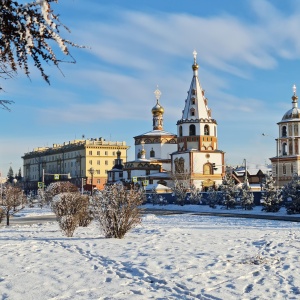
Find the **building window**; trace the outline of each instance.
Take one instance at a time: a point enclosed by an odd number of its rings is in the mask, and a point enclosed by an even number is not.
[[[105,174],[109,173],[108,172],[108,170],[105,170]]]
[[[150,152],[150,157],[155,157],[155,150],[154,152],[153,147]]]
[[[203,167],[203,174],[205,175],[209,175],[213,174],[212,171],[212,165],[210,163],[206,163]]]
[[[113,151],[113,156],[115,156],[115,151]]]
[[[100,170],[96,170],[96,174],[99,175],[100,174]]]
[[[97,151],[97,155],[99,156],[100,155],[100,151]]]
[[[182,126],[179,126],[179,136],[182,137]]]
[[[146,170],[146,175],[150,175],[150,170]]]
[[[106,165],[108,165],[108,161],[106,159],[105,164]]]
[[[193,116],[195,116],[195,109],[192,108],[190,111],[190,115]]]
[[[101,180],[99,179],[97,179],[97,184],[100,184]]]
[[[100,160],[97,160],[97,165],[100,165]]]
[[[204,127],[204,135],[210,135],[209,131],[209,127],[210,126],[206,125]]]
[[[89,155],[92,155],[92,151],[89,151]]]
[[[189,135],[192,136],[196,135],[196,128],[194,124],[192,124],[191,126],[190,124],[189,131]]]
[[[286,166],[287,165],[283,164],[283,174],[286,174]]]
[[[191,104],[194,105],[195,105],[195,98],[192,98],[191,100]]]
[[[89,164],[92,165],[92,160],[89,160]]]
[[[138,160],[140,157],[141,159],[141,152],[140,149],[137,155]]]
[[[285,143],[283,143],[282,147],[283,145],[283,155],[287,155],[287,144]]]
[[[196,95],[196,90],[194,88],[192,91],[192,95]]]
[[[292,176],[294,172],[293,169],[293,164],[291,162],[291,172]]]
[[[108,155],[108,151],[105,151],[105,155]]]

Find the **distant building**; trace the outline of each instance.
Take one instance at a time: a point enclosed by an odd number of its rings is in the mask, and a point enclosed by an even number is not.
[[[24,190],[32,190],[37,189],[38,183],[44,180],[45,184],[55,181],[54,174],[59,175],[59,179],[63,180],[67,179],[67,175],[70,174],[70,181],[75,184],[80,188],[83,184],[86,190],[93,188],[102,189],[107,180],[107,171],[111,169],[118,152],[123,160],[126,161],[128,147],[125,142],[106,141],[102,138],[96,139],[86,139],[69,141],[62,144],[53,144],[53,147],[40,147],[35,149],[31,152],[25,153],[23,157]],[[92,177],[91,173],[91,167],[94,170]]]
[[[300,174],[300,155],[299,150],[300,142],[300,110],[298,107],[298,97],[296,94],[296,87],[294,84],[293,89],[292,104],[292,108],[286,112],[283,116],[281,121],[277,123],[278,127],[278,138],[276,138],[277,147],[276,148],[276,156],[271,158],[270,159],[272,163],[272,169],[273,177],[279,187],[283,186],[291,180],[294,173]]]
[[[115,165],[112,170],[108,171],[108,183],[120,181],[137,183],[141,185],[145,184],[145,188],[151,187],[160,184],[167,186],[167,181],[170,180],[171,162],[171,154],[177,149],[177,143],[176,134],[174,134],[164,130],[163,125],[164,108],[161,106],[160,102],[161,92],[157,88],[154,93],[156,98],[156,105],[151,109],[152,117],[152,123],[153,129],[150,131],[134,137],[135,145],[135,160],[124,163],[116,158]]]
[[[143,134],[134,137],[135,141],[135,160],[124,163],[121,174],[120,168],[109,171],[108,182],[112,183],[116,181],[118,173],[118,179],[127,182],[136,182],[155,189],[159,185],[171,187],[175,176],[179,180],[188,180],[191,185],[194,184],[198,189],[205,190],[212,186],[216,186],[222,183],[222,179],[225,174],[225,169],[224,152],[218,149],[217,122],[211,115],[211,111],[208,107],[208,101],[200,84],[198,76],[198,65],[196,61],[197,52],[194,52],[193,77],[185,104],[181,119],[177,123],[177,135],[163,130],[163,119],[164,109],[159,102],[161,93],[158,89],[155,91],[156,101],[156,105],[152,108],[153,126],[153,130]]]

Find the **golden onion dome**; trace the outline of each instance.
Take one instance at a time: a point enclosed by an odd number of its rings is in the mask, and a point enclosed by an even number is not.
[[[152,114],[160,114],[158,113],[163,114],[164,112],[164,108],[159,104],[158,99],[156,104],[152,109]]]

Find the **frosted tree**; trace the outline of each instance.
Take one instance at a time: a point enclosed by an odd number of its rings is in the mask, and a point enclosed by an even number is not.
[[[261,203],[263,206],[262,210],[268,212],[278,212],[280,209],[282,200],[281,191],[275,187],[275,179],[270,175],[265,175],[265,178],[263,179],[262,186],[262,194]]]
[[[60,194],[60,193],[71,192],[78,192],[78,187],[68,181],[57,181],[59,182],[54,182],[49,185],[46,189],[44,194],[44,198],[47,204],[51,203],[52,200],[54,196]]]
[[[6,225],[9,226],[10,217],[21,210],[25,208],[25,205],[27,200],[21,189],[21,188],[15,186],[7,185],[4,189],[4,194],[2,199],[1,208],[3,213],[6,217]]]
[[[187,196],[187,192],[189,191],[191,186],[190,183],[190,178],[189,174],[183,173],[177,173],[171,175],[172,180],[172,184],[171,188],[176,199],[177,204],[181,205],[182,206],[184,205],[186,196]]]
[[[196,188],[196,187],[193,183],[190,188],[190,191],[189,200],[191,204],[200,204],[201,202],[202,194],[199,188]]]
[[[240,203],[243,209],[248,210],[252,210],[253,208],[254,196],[252,192],[251,191],[250,186],[246,183],[245,182],[239,190],[238,195],[238,196],[240,199]]]
[[[232,174],[226,174],[223,179],[220,187],[220,191],[222,192],[223,201],[223,205],[225,205],[227,209],[232,208],[234,208],[236,204],[236,188],[235,183],[231,175]]]
[[[208,204],[211,208],[216,208],[216,205],[219,204],[220,194],[215,188],[216,187],[210,187],[207,192],[208,192],[207,200]]]
[[[144,193],[142,189],[132,189],[128,190],[121,184],[107,185],[99,194],[93,196],[92,201],[92,210],[94,219],[99,225],[101,230],[106,238],[123,238],[126,233],[137,225],[141,223],[141,213],[142,211],[141,206],[144,201]]]
[[[89,205],[89,197],[85,195],[82,195],[78,192],[65,192],[55,196],[51,204],[51,208],[55,215],[61,229],[64,234],[69,237],[72,237],[76,228],[79,226],[87,226],[92,219],[90,214]]]
[[[0,78],[5,79],[12,78],[17,74],[18,68],[22,69],[29,78],[30,73],[29,68],[29,58],[31,58],[34,65],[40,72],[44,80],[50,84],[49,77],[45,72],[41,62],[51,63],[58,67],[63,60],[59,59],[56,54],[58,46],[65,56],[69,58],[69,62],[76,63],[69,51],[69,46],[76,47],[81,47],[66,39],[61,36],[61,28],[69,32],[68,28],[60,22],[59,16],[52,9],[52,4],[59,0],[38,0],[30,2],[26,4],[22,4],[14,0],[0,0]],[[0,100],[0,107],[9,110],[8,105],[14,102],[9,100]]]
[[[282,196],[285,201],[286,205],[285,203],[286,209],[288,214],[296,214],[300,213],[300,178],[298,174],[294,174],[291,181],[285,185],[282,189]]]

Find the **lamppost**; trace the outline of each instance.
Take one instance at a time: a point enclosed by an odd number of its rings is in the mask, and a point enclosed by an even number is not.
[[[89,173],[91,174],[91,196],[93,196],[93,176],[95,171],[92,167],[89,169]]]

